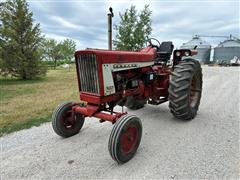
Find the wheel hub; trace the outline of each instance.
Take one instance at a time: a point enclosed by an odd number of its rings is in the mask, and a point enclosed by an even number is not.
[[[128,127],[123,133],[120,140],[121,146],[121,150],[126,154],[132,151],[132,150],[135,146],[137,141],[137,128],[132,126],[130,127]]]
[[[67,111],[63,117],[62,118],[62,119],[64,126],[66,129],[73,128],[75,124],[75,118],[73,118],[72,113],[71,111]]]

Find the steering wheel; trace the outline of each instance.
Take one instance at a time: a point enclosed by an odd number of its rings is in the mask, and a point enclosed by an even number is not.
[[[161,43],[155,38],[148,38],[146,41],[146,46],[152,46],[152,47],[157,49],[158,50],[160,46]],[[156,41],[158,44],[158,45],[152,43],[152,40]],[[148,42],[149,44],[150,45],[147,44]]]

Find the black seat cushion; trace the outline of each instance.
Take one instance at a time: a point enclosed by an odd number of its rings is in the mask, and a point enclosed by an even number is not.
[[[172,42],[170,41],[165,41],[167,42],[162,42],[159,48],[157,53],[158,55],[158,61],[168,61],[170,59],[174,46]]]

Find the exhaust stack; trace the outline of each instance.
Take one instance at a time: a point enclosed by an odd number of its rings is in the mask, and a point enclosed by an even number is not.
[[[108,49],[111,50],[112,50],[112,17],[114,17],[113,10],[111,6],[109,9],[110,13],[106,14],[108,15]]]

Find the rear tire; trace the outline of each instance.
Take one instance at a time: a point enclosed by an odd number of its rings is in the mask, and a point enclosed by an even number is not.
[[[189,120],[193,119],[196,115],[199,107],[201,97],[202,89],[202,71],[201,66],[199,62],[190,58],[188,58],[176,65],[171,77],[168,91],[169,93],[169,107],[171,111],[172,114],[177,118],[183,120]]]
[[[111,132],[109,139],[108,147],[110,155],[111,155],[112,159],[119,163],[125,163],[134,157],[135,154],[139,146],[141,140],[142,134],[142,126],[141,122],[139,118],[133,115],[124,115],[118,119]]]
[[[129,98],[128,96],[125,104],[126,107],[132,110],[135,110],[143,108],[146,102],[145,100],[141,100],[135,99],[137,98],[133,96],[129,96]]]
[[[73,117],[72,116],[72,102],[64,102],[57,107],[53,113],[52,118],[52,126],[55,133],[62,137],[66,138],[74,135],[78,133],[82,127],[84,123],[85,117],[82,115],[78,113]]]

